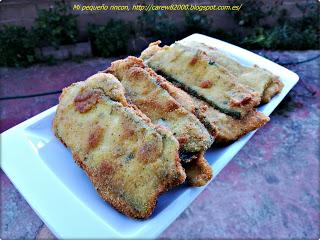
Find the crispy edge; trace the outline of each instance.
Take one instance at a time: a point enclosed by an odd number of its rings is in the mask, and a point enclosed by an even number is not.
[[[146,49],[142,51],[140,57],[138,57],[144,60],[146,60],[150,58],[160,50],[162,49],[162,48],[158,46],[162,43],[160,42],[162,41],[158,40],[157,41],[150,43]]]
[[[208,163],[206,159],[204,157],[204,152],[201,152],[197,154],[196,159],[190,162],[183,165],[185,169],[187,176],[187,181],[190,186],[200,187],[205,185],[206,184],[211,180],[213,175],[213,171],[211,167]]]
[[[271,83],[265,90],[262,97],[262,103],[268,103],[271,99],[273,97],[277,94],[281,92],[284,86],[284,84],[276,77],[274,78],[273,78]]]
[[[238,139],[249,132],[259,128],[266,124],[270,119],[270,118],[266,116],[262,113],[255,110],[255,109],[251,111],[241,119],[235,119],[230,116],[226,115],[226,116],[232,125],[236,125],[238,130],[240,127],[240,132],[235,134],[231,137],[229,133],[224,133],[215,123],[216,119],[210,119],[206,114],[206,112],[211,110],[214,111],[218,111],[205,103],[199,100],[199,105],[196,111],[196,114],[198,117],[208,129],[210,133],[215,134],[216,138],[215,139],[215,143],[228,143],[234,141]],[[219,114],[225,114],[220,112],[219,112]]]

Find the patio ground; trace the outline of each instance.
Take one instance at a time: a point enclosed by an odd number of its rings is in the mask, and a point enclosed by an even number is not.
[[[260,239],[289,238],[320,239],[320,229],[319,152],[320,98],[320,58],[316,60],[286,67],[300,75],[300,81],[272,114],[270,122],[259,130],[243,149],[237,154],[231,162],[220,174],[184,212],[180,217],[163,232],[160,238],[181,239],[197,239],[202,238],[219,239],[224,238],[233,239],[262,238]],[[59,90],[73,82],[83,80],[100,70],[104,69],[113,59],[89,59],[80,63],[66,62],[53,66],[36,65],[25,69],[0,68],[0,97],[22,95]],[[54,237],[50,231],[29,206],[1,170],[1,239],[49,239]],[[56,104],[58,100],[58,94],[22,99],[0,101],[1,117],[0,128],[2,132]],[[295,62],[305,60],[317,55],[320,51],[306,51],[302,52],[262,52],[271,59],[277,59],[281,62]]]

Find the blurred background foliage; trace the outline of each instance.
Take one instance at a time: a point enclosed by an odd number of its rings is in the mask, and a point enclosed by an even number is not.
[[[70,6],[66,4],[62,1],[56,1],[53,7],[49,9],[44,9],[38,10],[38,14],[33,25],[32,31],[37,38],[36,41],[41,46],[52,46],[57,48],[61,45],[76,43],[78,35],[77,22],[77,15],[71,14],[71,10]]]
[[[35,42],[31,32],[24,27],[18,26],[5,26],[0,29],[0,61],[1,65],[8,66],[18,67],[23,66],[27,66],[37,61],[35,53],[36,42]]]
[[[295,6],[301,13],[301,18],[290,18],[290,13],[277,4],[273,5],[260,1],[240,0],[242,1],[232,1],[232,4],[243,4],[241,11],[230,11],[229,14],[237,26],[231,31],[212,27],[213,20],[208,16],[200,12],[189,11],[184,13],[183,24],[171,20],[168,12],[154,11],[142,13],[135,22],[126,22],[122,20],[109,20],[103,25],[89,24],[87,28],[88,38],[91,44],[93,56],[107,57],[125,54],[137,54],[141,49],[133,53],[128,47],[131,40],[138,38],[144,38],[150,41],[159,39],[168,44],[193,33],[202,33],[237,45],[249,49],[296,50],[319,49],[319,5],[318,1],[311,2],[307,1]],[[47,10],[38,10],[38,14],[30,31],[23,27],[6,25],[0,28],[0,65],[17,67],[26,66],[38,62],[51,61],[36,53],[40,46],[52,46],[58,49],[61,45],[77,43],[78,38],[77,15],[71,13],[70,6],[63,1],[56,1],[53,7]],[[274,22],[266,21],[271,16]]]
[[[130,24],[125,22],[121,20],[114,20],[112,19],[105,24],[101,26],[93,24],[88,24],[88,29],[89,39],[91,43],[92,52],[94,56],[105,57],[119,55],[127,53],[128,49],[128,40],[132,37],[132,33],[130,30]]]
[[[168,39],[173,39],[177,36],[178,28],[175,24],[168,16],[169,15],[164,12],[160,11],[152,11],[148,12],[144,12],[137,18],[137,22],[136,27],[137,35],[148,37],[156,38],[159,39],[163,38]]]

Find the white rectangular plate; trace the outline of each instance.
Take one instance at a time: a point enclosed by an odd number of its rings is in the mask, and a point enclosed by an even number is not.
[[[119,213],[100,198],[86,175],[74,162],[70,153],[54,136],[51,130],[51,125],[56,107],[52,107],[38,115],[8,130],[1,135],[1,167],[30,205],[58,238],[70,238],[74,239],[83,238],[95,239],[100,238],[155,238],[185,210],[189,205],[205,188],[181,186],[162,195],[152,216],[146,220],[133,220]],[[234,57],[243,64],[250,65],[256,64],[279,76],[284,85],[284,89],[267,104],[258,109],[267,115],[272,112],[290,90],[297,82],[299,78],[296,74],[281,66],[253,53],[222,41],[199,34],[193,34],[183,41],[200,41],[217,48]],[[216,176],[245,144],[254,135],[253,131],[231,145],[217,149],[210,149],[206,154],[206,158],[211,165]]]

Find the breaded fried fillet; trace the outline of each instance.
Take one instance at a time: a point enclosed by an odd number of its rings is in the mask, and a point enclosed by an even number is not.
[[[185,169],[187,176],[187,181],[189,185],[199,187],[205,185],[212,177],[212,169],[205,158],[204,157],[204,152],[199,152],[201,153],[197,154],[196,159],[188,163],[184,163],[183,166]]]
[[[115,75],[121,82],[125,89],[127,99],[135,105],[151,119],[152,123],[162,125],[169,128],[180,143],[181,152],[196,153],[208,149],[211,145],[213,140],[205,127],[196,116],[181,106],[162,86],[162,84],[165,79],[158,75],[151,69],[146,66],[141,59],[134,57],[129,57],[125,59],[113,62],[109,68],[106,71]]]
[[[262,126],[269,121],[269,117],[266,116],[262,113],[255,110],[250,111],[243,119],[236,119],[223,113],[216,109],[210,106],[205,102],[196,98],[191,96],[183,90],[172,84],[167,81],[166,87],[172,96],[183,106],[191,111],[195,113],[195,114],[207,128],[211,134],[215,137],[215,141],[218,143],[224,143],[236,140],[247,133],[256,129]]]
[[[199,151],[203,152],[212,145],[213,139],[205,128],[193,113],[183,108],[175,98],[170,95],[175,93],[168,93],[167,82],[164,78],[156,74],[154,71],[143,64],[142,60],[134,57],[128,57],[127,59],[115,61],[106,71],[111,73],[118,77],[125,89],[127,99],[136,106],[150,118],[154,124],[159,124],[169,128],[180,143],[180,154],[182,162],[191,162],[196,161],[190,166],[200,169],[204,169],[206,159],[198,161],[199,155]],[[190,179],[202,179],[202,183],[204,184],[211,179],[212,175],[204,175],[210,171],[200,172],[196,169]],[[196,173],[202,174],[197,178]],[[174,97],[179,97],[178,94]],[[189,104],[186,101],[185,105]],[[200,167],[196,165],[201,164]]]
[[[192,41],[188,42],[180,41],[179,43],[183,45],[197,49],[199,49],[207,54],[208,58],[209,59],[219,65],[227,69],[231,74],[235,75],[238,82],[252,89],[259,94],[261,98],[263,103],[269,102],[272,97],[281,91],[283,87],[283,83],[279,79],[279,77],[266,70],[255,65],[251,67],[249,67],[242,65],[230,56],[215,48],[209,46],[203,43]]]
[[[53,129],[56,136],[71,150],[74,160],[87,174],[102,198],[108,202],[119,211],[131,217],[138,218],[146,218],[150,216],[155,206],[159,194],[174,186],[183,183],[186,177],[179,158],[179,143],[167,129],[155,127],[147,117],[133,106],[128,104],[124,95],[124,90],[120,83],[112,74],[99,73],[82,82],[75,83],[63,90],[53,123]]]
[[[270,119],[262,113],[257,111],[253,109],[246,115],[241,119],[237,119],[227,115],[212,107],[203,101],[196,98],[192,98],[197,106],[196,114],[209,131],[216,136],[215,142],[220,143],[225,143],[236,140],[249,132],[261,127],[269,121]]]
[[[208,59],[207,55],[202,51],[191,47],[185,46],[177,42],[169,46],[159,47],[159,40],[158,42],[150,44],[148,48],[142,52],[141,57],[147,65],[165,77],[170,81],[179,83],[181,87],[189,93],[208,102],[211,105],[223,112],[234,117],[240,118],[246,115],[251,109],[259,104],[261,100],[258,93],[248,89],[237,81],[234,75],[228,72],[226,68],[216,64]]]

